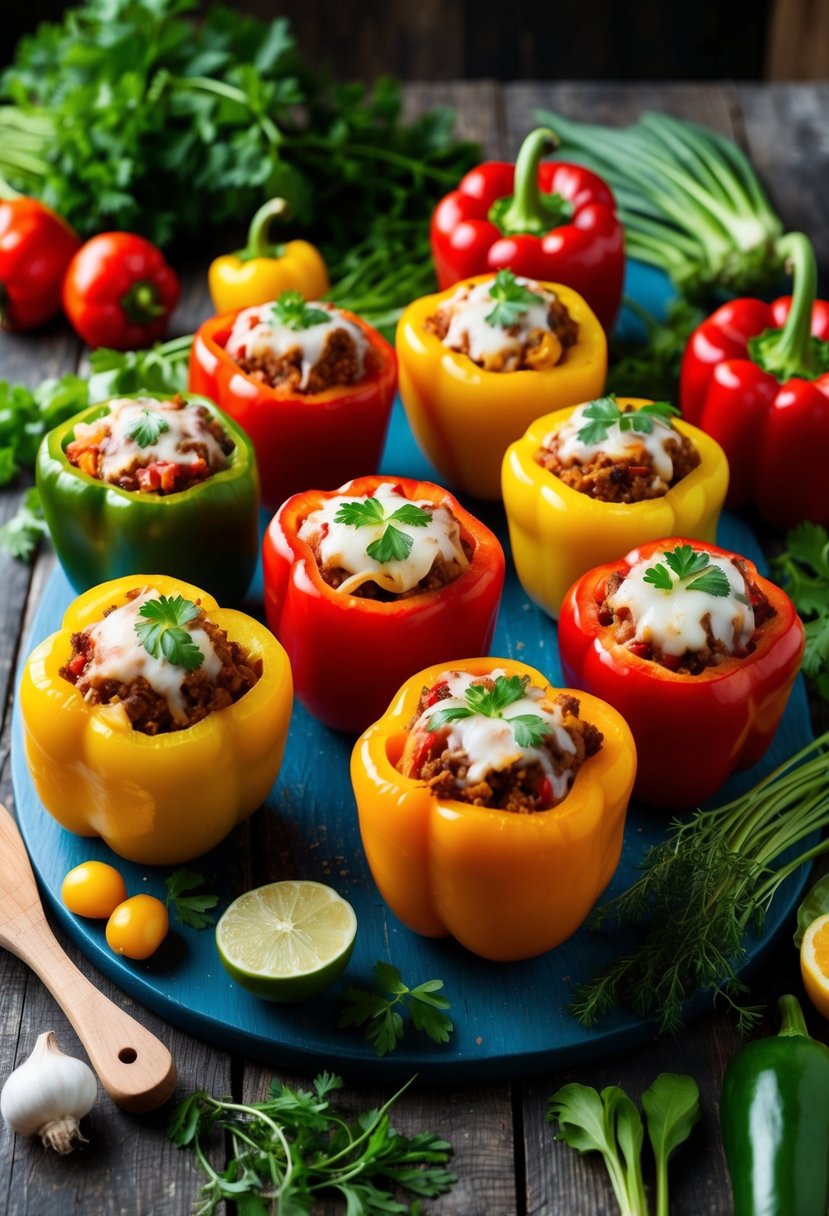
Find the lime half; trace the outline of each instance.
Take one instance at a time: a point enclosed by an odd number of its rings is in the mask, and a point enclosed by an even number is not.
[[[330,887],[313,881],[285,880],[253,889],[238,897],[221,916],[216,929],[216,943],[221,962],[235,981],[260,997],[279,1002],[295,1002],[317,995],[339,978],[348,963],[356,937],[357,921],[352,906]]]

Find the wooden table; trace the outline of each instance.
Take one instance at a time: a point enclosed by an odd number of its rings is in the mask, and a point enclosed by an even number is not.
[[[739,1041],[725,1012],[712,1012],[678,1034],[603,1062],[525,1081],[410,1091],[396,1108],[395,1125],[405,1133],[424,1128],[442,1133],[453,1145],[457,1183],[451,1193],[425,1208],[443,1216],[596,1216],[617,1210],[600,1160],[581,1157],[554,1140],[544,1115],[548,1098],[562,1083],[575,1080],[597,1086],[619,1084],[635,1099],[661,1070],[694,1074],[701,1089],[704,1119],[673,1167],[673,1216],[709,1216],[730,1211],[729,1187],[718,1131],[717,1100],[723,1070]],[[499,85],[485,82],[408,86],[407,103],[412,114],[439,103],[456,107],[458,134],[480,141],[489,156],[513,157],[539,106],[580,118],[624,124],[648,107],[699,120],[732,135],[746,148],[764,178],[786,225],[811,235],[822,267],[829,268],[829,226],[823,216],[829,157],[825,128],[829,110],[829,86],[540,84]],[[17,1216],[185,1216],[202,1181],[191,1154],[178,1151],[166,1138],[167,1111],[140,1117],[120,1113],[102,1093],[88,1121],[89,1146],[64,1160],[0,1128],[0,1211]],[[254,1101],[265,1094],[271,1071],[184,1034],[124,997],[66,942],[69,955],[94,982],[167,1042],[179,1066],[179,1097],[197,1088]],[[3,710],[0,744],[0,799],[13,809],[9,760],[14,673],[29,621],[54,559],[45,551],[33,568],[0,557],[0,682]],[[0,1082],[28,1054],[38,1032],[53,1027],[64,1050],[83,1055],[73,1031],[39,982],[15,959],[0,950]],[[82,350],[65,325],[57,322],[38,336],[0,337],[0,377],[32,383],[82,366]],[[800,991],[795,952],[784,939],[752,980],[757,1002],[773,1001],[782,991]],[[210,311],[202,267],[186,276],[184,298],[176,317],[176,332],[190,332]],[[355,1086],[345,1094],[361,1110],[390,1094]],[[14,514],[23,489],[16,488],[0,494],[0,523]],[[827,1028],[808,1015],[812,1032],[826,1039]],[[764,1030],[774,1030],[774,1004]]]

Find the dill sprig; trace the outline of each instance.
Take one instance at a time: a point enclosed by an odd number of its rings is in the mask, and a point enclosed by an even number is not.
[[[641,865],[641,875],[628,890],[594,910],[590,923],[597,929],[636,924],[643,928],[635,946],[616,959],[605,972],[578,988],[570,1011],[587,1026],[623,1004],[641,1017],[654,1017],[661,1031],[674,1032],[682,1025],[684,1003],[700,989],[725,999],[736,1016],[741,1034],[751,1029],[762,1011],[746,1002],[747,987],[737,974],[746,954],[746,933],[760,931],[776,889],[795,871],[829,849],[827,838],[792,857],[786,855],[815,833],[829,826],[828,732],[814,740],[750,790],[725,805],[671,823],[666,840],[648,850]]]

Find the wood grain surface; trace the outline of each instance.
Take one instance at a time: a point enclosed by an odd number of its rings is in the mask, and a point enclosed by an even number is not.
[[[455,1146],[454,1168],[460,1180],[451,1193],[425,1207],[434,1216],[607,1216],[615,1210],[602,1165],[555,1142],[544,1116],[548,1097],[565,1081],[621,1085],[635,1100],[660,1071],[691,1072],[700,1085],[705,1120],[677,1156],[673,1176],[673,1216],[724,1216],[732,1210],[717,1124],[717,1097],[723,1069],[739,1042],[726,1012],[716,1010],[680,1033],[599,1063],[536,1077],[522,1083],[408,1090],[393,1119],[402,1131],[441,1131]],[[648,106],[696,118],[740,138],[758,166],[787,225],[804,228],[815,241],[824,272],[829,262],[829,228],[823,219],[825,184],[829,177],[829,146],[824,135],[829,86],[679,86],[590,84],[449,84],[409,86],[406,103],[411,113],[438,103],[456,107],[461,134],[480,140],[488,156],[513,156],[536,108],[559,109],[573,117],[623,123]],[[64,1160],[0,1128],[0,1212],[14,1216],[182,1216],[189,1212],[201,1179],[190,1154],[178,1151],[166,1138],[166,1110],[136,1117],[117,1110],[103,1091],[84,1126],[90,1145]],[[213,1048],[169,1027],[122,996],[68,945],[69,956],[107,994],[168,1045],[179,1068],[178,1097],[197,1088],[245,1099],[264,1094],[270,1074],[261,1067]],[[17,959],[0,950],[0,1081],[28,1055],[39,1032],[54,1028],[63,1051],[84,1054],[74,1032],[41,984]],[[0,557],[0,681],[0,801],[10,801],[9,755],[13,672],[27,620],[41,590],[51,559],[44,553],[33,570]],[[80,351],[64,326],[56,322],[49,330],[22,338],[0,337],[0,377],[31,384],[79,366]],[[784,940],[753,979],[753,994],[761,1004],[799,986],[795,952]],[[209,312],[202,264],[186,271],[184,299],[176,317],[176,332],[187,332]],[[355,1085],[344,1094],[347,1102],[362,1110],[390,1094]],[[266,826],[255,819],[249,826],[252,881]],[[0,522],[13,514],[25,486],[0,494]],[[806,1013],[812,1032],[826,1039],[826,1027]],[[774,1029],[773,1011],[763,1024],[766,1033]]]

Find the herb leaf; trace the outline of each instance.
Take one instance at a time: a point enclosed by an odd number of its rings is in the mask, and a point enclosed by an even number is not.
[[[381,564],[405,560],[413,546],[412,538],[393,526],[393,520],[411,527],[420,527],[429,525],[431,517],[429,512],[413,503],[404,503],[387,517],[382,503],[379,499],[373,497],[341,504],[334,517],[334,521],[359,528],[365,526],[376,526],[388,522],[381,536],[367,545],[366,552],[369,557]]]
[[[811,923],[819,917],[829,912],[829,873],[817,881],[810,889],[799,905],[797,911],[797,927],[793,937],[793,944],[799,950],[806,930]]]
[[[549,736],[551,732],[549,724],[538,715],[524,714],[512,716],[506,719],[512,726],[517,744],[523,748],[535,748],[539,746],[545,737]]]
[[[181,596],[169,597],[163,595],[156,599],[149,600],[140,607],[138,615],[144,619],[136,622],[135,631],[144,648],[155,658],[164,658],[171,663],[190,671],[202,666],[204,655],[184,625],[200,616],[200,610],[197,605]]]
[[[49,534],[38,491],[35,487],[31,487],[26,493],[15,515],[0,528],[0,548],[21,561],[30,561],[40,539]]]
[[[381,502],[377,498],[371,497],[341,504],[334,517],[334,522],[341,523],[351,526],[358,527],[381,524],[385,521],[385,514]]]
[[[721,569],[714,567],[687,585],[687,590],[699,590],[715,597],[726,597],[730,594],[731,588],[727,577]]]
[[[490,689],[481,684],[472,684],[466,691],[465,698],[467,703],[474,712],[491,717],[501,717],[503,709],[522,699],[529,681],[529,676],[514,675],[509,677],[499,676],[494,682],[494,687]]]
[[[436,710],[429,717],[429,730],[436,730],[440,727],[451,722],[465,719],[473,716],[475,711],[471,708],[460,706],[455,706]]]
[[[669,1212],[668,1175],[668,1165],[671,1155],[689,1136],[694,1126],[702,1117],[699,1101],[699,1091],[695,1081],[689,1076],[662,1072],[641,1096],[649,1137],[656,1163],[656,1202],[657,1212]]]
[[[443,980],[430,980],[410,989],[403,981],[397,968],[390,964],[379,961],[374,966],[375,989],[364,989],[352,985],[346,989],[340,1027],[366,1025],[365,1036],[380,1057],[394,1050],[405,1033],[405,1023],[399,1009],[408,1010],[415,1028],[424,1032],[436,1043],[447,1042],[453,1030],[453,1024],[444,1011],[451,1007],[446,997],[437,994],[443,987]]]
[[[413,539],[389,523],[380,538],[370,543],[366,548],[366,552],[369,557],[381,564],[405,560],[408,556],[413,546]]]
[[[623,411],[617,403],[615,393],[591,401],[585,408],[581,417],[591,420],[581,427],[577,433],[578,438],[587,445],[599,444],[605,440],[611,427],[618,424],[621,431],[632,431],[637,433],[650,434],[653,430],[655,422],[659,421],[670,427],[672,416],[679,414],[678,409],[667,401],[657,401],[649,402],[637,409]]]
[[[829,535],[824,527],[807,521],[799,524],[787,534],[785,551],[771,563],[781,578],[782,584],[804,620],[806,639],[803,668],[806,675],[816,680],[818,690],[822,697],[829,700]]]
[[[652,567],[648,568],[643,576],[643,581],[661,590],[670,591],[673,589],[673,581],[670,573],[667,567],[662,563],[658,563]]]
[[[708,565],[710,560],[709,555],[702,551],[695,550],[689,545],[681,545],[666,553],[665,560],[678,579],[682,579],[697,573],[702,570]]]
[[[697,590],[715,597],[727,597],[732,591],[727,575],[722,569],[712,564],[710,554],[687,545],[681,545],[664,554],[666,565],[659,562],[645,571],[642,581],[668,593],[680,590]]]
[[[506,717],[502,711],[523,698],[529,681],[529,676],[509,676],[498,676],[491,689],[481,684],[472,684],[465,691],[466,706],[453,706],[437,709],[429,715],[429,730],[436,730],[448,723],[468,718],[477,714],[485,717],[502,718],[512,726],[517,745],[523,748],[537,747],[550,733],[550,725],[538,714],[522,714]]]
[[[272,310],[276,322],[294,331],[301,331],[316,325],[329,322],[332,318],[332,314],[327,310],[313,307],[307,303],[300,291],[290,290],[282,293],[274,303]]]
[[[410,526],[417,527],[428,526],[431,518],[430,513],[413,503],[408,503],[403,505],[393,512],[388,518],[392,521],[396,521]]]
[[[169,431],[169,423],[158,413],[145,409],[142,414],[133,420],[126,429],[126,434],[133,439],[141,449],[151,446],[157,442],[161,434]]]
[[[175,871],[165,881],[167,893],[166,905],[174,907],[179,921],[186,926],[198,929],[207,927],[215,923],[215,917],[207,913],[218,904],[218,895],[197,892],[205,885],[204,876],[185,867]]]
[[[501,270],[495,275],[495,280],[489,292],[490,298],[495,302],[495,306],[485,318],[485,322],[492,327],[499,326],[506,328],[516,324],[532,305],[540,302],[538,294],[518,282],[515,275],[510,270]]]

